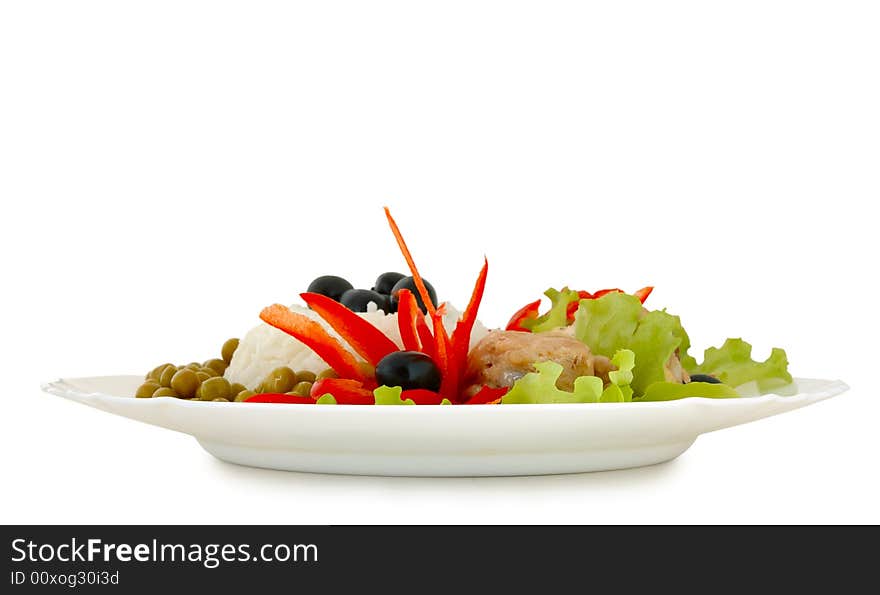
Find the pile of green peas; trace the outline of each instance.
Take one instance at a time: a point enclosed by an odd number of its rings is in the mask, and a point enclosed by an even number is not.
[[[140,385],[135,394],[136,398],[171,397],[192,400],[222,402],[242,402],[258,393],[279,393],[302,396],[308,396],[315,381],[320,378],[332,378],[337,376],[330,368],[317,375],[310,371],[295,372],[290,367],[280,367],[273,370],[260,384],[255,390],[250,390],[242,384],[229,382],[223,375],[240,341],[236,338],[226,340],[221,349],[221,358],[210,359],[202,363],[194,362],[182,366],[166,363],[156,367],[146,374],[144,383]]]
[[[236,337],[226,341],[221,348],[221,358],[213,358],[202,363],[194,362],[179,366],[169,363],[159,365],[145,375],[145,381],[137,390],[135,394],[136,398],[171,397],[194,400],[215,401],[229,401],[247,388],[240,384],[228,382],[223,376],[240,342]]]

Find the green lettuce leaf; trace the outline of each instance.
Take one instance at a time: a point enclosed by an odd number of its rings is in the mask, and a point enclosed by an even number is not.
[[[610,293],[598,299],[581,300],[575,319],[575,336],[587,345],[595,353],[609,357],[622,349],[632,350],[636,364],[633,370],[632,388],[637,396],[642,395],[650,384],[665,380],[664,365],[683,341],[689,341],[678,317],[661,311],[644,312],[642,305],[637,297],[622,293]]]
[[[545,294],[551,301],[551,307],[549,311],[540,317],[523,321],[522,326],[535,333],[543,332],[567,326],[568,322],[567,315],[567,309],[569,304],[578,300],[579,298],[577,291],[571,290],[566,287],[559,291],[552,288],[547,290]]]
[[[738,386],[754,381],[757,385],[760,392],[765,392],[792,382],[792,378],[787,370],[788,362],[785,351],[774,347],[768,359],[763,362],[756,362],[751,358],[752,346],[741,339],[727,339],[721,348],[711,347],[705,350],[703,363],[687,369],[690,373],[711,374],[730,386]]]
[[[635,354],[629,350],[618,350],[611,361],[618,369],[609,373],[610,384],[603,392],[600,398],[600,402],[627,402],[632,401],[633,395],[633,390],[630,385],[634,377],[633,371],[635,364]]]
[[[635,357],[631,351],[623,350],[615,354],[612,362],[619,368],[611,379],[611,384],[603,390],[603,383],[600,377],[592,376],[582,376],[575,379],[572,393],[558,389],[556,383],[564,369],[560,364],[550,361],[533,363],[536,372],[529,373],[516,381],[510,391],[502,397],[502,404],[588,403],[607,402],[624,402],[632,400],[632,390],[628,384],[631,380]]]
[[[699,382],[681,384],[663,381],[651,384],[646,389],[645,394],[634,400],[643,402],[652,401],[667,401],[680,399],[688,397],[727,398],[733,398],[741,396],[733,388],[725,384],[718,384]]]
[[[411,399],[401,399],[402,389],[401,387],[389,387],[383,385],[373,390],[376,405],[415,405],[415,402]]]

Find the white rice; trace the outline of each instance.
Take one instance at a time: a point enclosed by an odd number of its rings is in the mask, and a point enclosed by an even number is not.
[[[232,383],[240,383],[253,391],[273,369],[286,365],[295,371],[310,371],[317,374],[327,369],[328,365],[309,348],[293,337],[265,323],[261,322],[242,338],[229,366],[223,376]],[[396,313],[387,315],[370,302],[368,312],[359,314],[379,329],[402,349],[403,347],[399,333]],[[319,322],[335,337],[342,340],[319,316],[309,309],[298,305],[291,305],[290,310],[304,315]],[[461,313],[447,304],[447,313],[444,319],[444,325],[448,332],[452,332]],[[489,332],[478,320],[474,326],[471,336],[471,348]]]

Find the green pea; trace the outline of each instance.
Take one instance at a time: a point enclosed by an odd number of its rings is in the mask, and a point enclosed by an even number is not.
[[[221,355],[224,362],[228,365],[231,361],[234,353],[239,345],[239,338],[231,338],[224,343],[221,350]]]
[[[230,394],[233,396],[247,389],[245,386],[239,383],[231,383],[230,390]]]
[[[165,363],[156,367],[149,372],[146,376],[146,380],[152,380],[158,382],[161,376],[162,371],[168,366],[173,365],[169,363]]]
[[[169,364],[162,371],[159,378],[159,383],[162,387],[171,388],[171,380],[178,370],[177,370],[176,366]]]
[[[280,367],[273,370],[265,379],[262,384],[262,387],[265,392],[276,393],[284,393],[292,389],[296,383],[296,375],[289,367]]]
[[[196,371],[196,376],[199,381],[200,385],[202,383],[206,380],[212,377],[213,376],[209,374],[201,371]]]
[[[226,398],[215,398],[211,400],[214,402],[231,402]]]
[[[155,397],[179,397],[180,395],[175,391],[171,388],[167,387],[161,387],[155,391],[152,396]]]
[[[296,395],[301,396],[309,396],[311,392],[312,387],[312,383],[304,381],[296,384],[293,388],[291,392]]]
[[[227,398],[231,395],[230,390],[230,384],[225,378],[217,376],[206,380],[199,386],[199,398],[204,401],[210,401],[219,398]]]
[[[213,377],[220,376],[215,369],[208,367],[201,367],[198,371],[208,375],[209,377]]]
[[[234,398],[235,402],[243,402],[258,393],[250,390],[243,390],[237,394]]]
[[[136,392],[135,397],[140,398],[148,398],[152,397],[153,393],[161,387],[158,383],[151,381],[147,381],[138,388]]]
[[[339,376],[333,369],[329,368],[324,370],[317,375],[317,379],[329,379],[338,378]]]
[[[172,378],[170,384],[171,388],[178,392],[183,398],[190,398],[194,395],[200,384],[197,373],[188,368],[182,368],[177,371]]]
[[[217,359],[216,358],[205,361],[203,365],[204,367],[213,369],[217,375],[221,375],[225,372],[227,365],[222,359]]]
[[[304,382],[314,382],[316,379],[316,374],[310,371],[301,371],[296,374],[296,379],[297,383]]]
[[[197,362],[190,362],[190,363],[185,366],[185,367],[194,371],[198,371],[202,366]]]

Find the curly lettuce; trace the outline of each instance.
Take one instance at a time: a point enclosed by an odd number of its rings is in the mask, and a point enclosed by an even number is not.
[[[687,336],[682,327],[679,318],[662,311],[645,312],[641,303],[637,297],[622,293],[610,293],[600,298],[581,300],[575,318],[575,337],[587,345],[595,353],[609,357],[621,349],[633,351],[636,363],[631,386],[637,396],[643,395],[650,384],[665,381],[665,365]]]
[[[521,322],[522,326],[532,332],[537,333],[548,331],[564,327],[568,324],[567,312],[569,304],[576,302],[579,298],[579,293],[566,287],[561,290],[550,288],[543,294],[551,300],[551,307],[549,311],[543,315],[534,319],[528,319]]]
[[[610,374],[611,384],[604,389],[602,379],[595,376],[581,376],[574,380],[572,392],[560,390],[556,384],[563,370],[562,365],[551,361],[537,362],[532,365],[536,371],[527,374],[515,382],[511,390],[502,397],[501,404],[537,404],[570,403],[625,402],[632,400],[633,391],[630,386],[635,357],[631,351],[621,350],[611,359],[618,369]]]
[[[724,383],[734,386],[738,386],[755,381],[760,392],[766,392],[790,383],[794,380],[788,371],[788,362],[786,352],[779,348],[773,348],[769,357],[763,362],[755,362],[751,356],[752,346],[739,338],[728,338],[721,348],[711,347],[705,350],[703,363],[687,370],[691,373],[708,374],[715,376]]]
[[[754,381],[762,393],[793,381],[787,370],[788,361],[784,351],[775,347],[765,362],[755,362],[751,357],[751,346],[740,339],[728,339],[721,348],[710,348],[705,351],[704,360],[701,365],[689,354],[690,340],[678,317],[663,311],[646,311],[637,297],[621,293],[610,293],[600,298],[581,300],[575,316],[575,337],[586,344],[594,353],[609,356],[622,349],[632,350],[636,358],[631,385],[637,400],[667,400],[689,396],[725,397],[733,396],[733,387]],[[676,351],[684,369],[691,374],[707,374],[717,377],[726,387],[710,388],[698,382],[694,388],[679,388],[684,385],[666,382],[666,364]]]
[[[415,402],[411,399],[401,399],[402,388],[398,386],[394,387],[383,386],[374,389],[373,393],[375,400],[375,405],[415,405]]]

